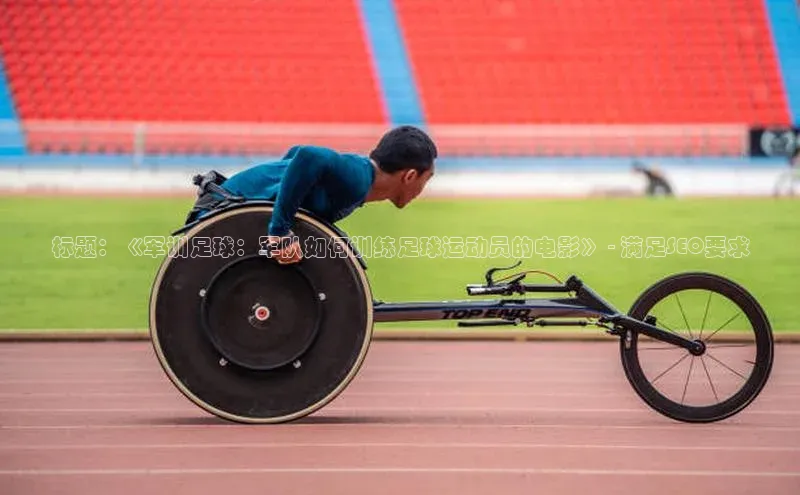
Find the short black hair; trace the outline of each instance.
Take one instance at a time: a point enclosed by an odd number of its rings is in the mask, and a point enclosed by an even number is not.
[[[412,168],[421,173],[431,170],[435,158],[437,158],[438,151],[432,139],[423,131],[413,126],[405,125],[393,129],[385,133],[369,156],[384,172],[393,173],[405,169]]]

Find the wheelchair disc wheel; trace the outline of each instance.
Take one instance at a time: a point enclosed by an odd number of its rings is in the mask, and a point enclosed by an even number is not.
[[[203,410],[225,419],[242,423],[279,423],[294,420],[318,411],[342,392],[359,371],[369,347],[373,325],[372,296],[366,275],[353,250],[330,226],[302,213],[297,214],[293,230],[303,246],[321,246],[326,252],[306,252],[301,263],[286,266],[259,254],[272,213],[270,205],[248,205],[214,215],[191,229],[181,238],[161,265],[154,282],[150,300],[150,337],[157,359],[169,379],[180,392]]]

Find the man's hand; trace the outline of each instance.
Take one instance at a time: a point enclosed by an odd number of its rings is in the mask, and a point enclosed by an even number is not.
[[[302,260],[302,252],[298,238],[292,235],[291,241],[288,245],[285,243],[285,239],[277,236],[268,236],[268,243],[276,245],[270,251],[271,256],[278,261],[279,264],[291,264],[296,263]],[[284,241],[284,247],[280,249],[281,241]]]

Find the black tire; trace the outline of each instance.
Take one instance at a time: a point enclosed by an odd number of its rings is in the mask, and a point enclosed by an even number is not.
[[[329,225],[299,212],[293,229],[304,247],[308,238],[323,239],[336,249],[337,256],[307,256],[300,264],[283,266],[258,254],[261,238],[271,217],[272,207],[248,205],[211,217],[190,229],[163,262],[154,281],[150,302],[150,337],[157,359],[169,379],[182,394],[205,411],[225,419],[242,423],[280,423],[294,420],[317,411],[341,393],[358,372],[369,349],[373,326],[372,296],[366,275],[353,250]],[[232,254],[207,256],[179,256],[197,239],[218,239],[228,237],[235,241]],[[266,298],[270,316],[265,317],[266,324],[247,318],[248,300],[254,292]],[[259,341],[260,335],[280,346],[282,356],[272,356],[276,350]],[[249,320],[255,339],[241,333],[249,328]]]
[[[658,303],[675,294],[695,289],[709,292],[709,302],[713,294],[726,298],[733,307],[738,307],[749,323],[752,331],[753,360],[746,362],[754,364],[749,376],[742,377],[742,387],[723,400],[718,399],[709,371],[703,363],[710,387],[719,402],[697,406],[683,404],[665,395],[650,382],[659,378],[648,377],[643,368],[639,348],[644,346],[638,332],[626,330],[622,337],[620,348],[623,367],[627,378],[638,395],[651,407],[665,416],[679,421],[695,423],[707,423],[725,419],[741,411],[757,397],[765,385],[771,372],[774,356],[774,342],[770,324],[764,310],[750,293],[733,281],[717,275],[699,272],[672,275],[659,281],[644,291],[631,307],[629,316],[643,321]],[[683,391],[685,395],[692,369],[690,365]],[[669,352],[689,352],[680,348]],[[649,352],[648,357],[656,354]],[[693,355],[691,363],[695,363]],[[692,331],[687,321],[687,327]]]

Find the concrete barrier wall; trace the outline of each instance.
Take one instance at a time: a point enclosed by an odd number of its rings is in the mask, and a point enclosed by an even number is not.
[[[646,179],[632,170],[633,159],[584,158],[580,159],[519,159],[485,158],[481,159],[444,159],[437,163],[437,173],[424,194],[428,197],[552,197],[631,196],[644,194]],[[268,159],[223,159],[192,162],[147,163],[140,167],[133,167],[125,163],[88,161],[36,162],[30,157],[25,161],[14,162],[7,160],[0,163],[0,193],[11,194],[44,193],[85,194],[113,194],[194,195],[194,188],[190,182],[192,174],[214,168],[228,175]],[[772,195],[781,179],[785,181],[788,170],[785,161],[778,159],[643,159],[642,164],[659,169],[672,186],[676,196],[759,196]],[[800,193],[800,183],[794,188]]]

